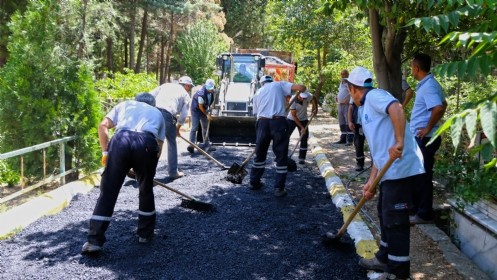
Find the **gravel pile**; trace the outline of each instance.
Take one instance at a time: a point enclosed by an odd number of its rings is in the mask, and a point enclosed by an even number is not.
[[[160,162],[156,178],[172,187],[203,201],[213,203],[217,211],[206,213],[180,207],[182,197],[160,186],[155,187],[157,218],[155,237],[149,244],[139,244],[135,234],[137,222],[138,191],[129,180],[121,190],[102,254],[96,258],[80,255],[81,247],[86,240],[88,222],[99,193],[98,187],[88,194],[76,197],[66,209],[55,215],[42,218],[11,239],[0,241],[0,279],[366,279],[366,272],[357,266],[358,258],[353,245],[346,248],[331,248],[322,245],[321,237],[326,231],[339,228],[343,223],[341,215],[330,201],[326,193],[325,183],[314,162],[310,161],[296,172],[289,174],[287,181],[288,196],[277,199],[273,194],[272,184],[275,171],[270,157],[264,178],[265,187],[257,191],[248,190],[248,175],[240,186],[224,180],[226,173],[199,153],[192,155],[184,152],[179,158],[181,170],[188,175],[172,182],[166,180],[165,161]],[[240,164],[250,152],[250,148],[220,147],[212,155],[229,167],[235,160]]]

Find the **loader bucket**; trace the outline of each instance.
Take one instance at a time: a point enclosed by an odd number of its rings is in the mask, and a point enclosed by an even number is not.
[[[225,116],[221,117],[213,117],[210,125],[209,138],[213,145],[245,145],[254,146],[256,138],[256,130],[255,128],[256,118],[243,116]]]

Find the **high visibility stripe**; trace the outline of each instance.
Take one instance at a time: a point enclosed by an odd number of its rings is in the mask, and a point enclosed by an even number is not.
[[[356,157],[356,159],[365,159],[365,157],[363,156],[361,157]]]
[[[276,173],[280,173],[281,174],[286,173],[288,172],[287,167],[288,166],[276,166]]]
[[[254,161],[252,165],[253,168],[264,168],[266,164],[266,162],[265,161],[261,162],[256,162]]]
[[[382,240],[380,240],[380,246],[387,247],[388,247],[388,243],[387,243]]]
[[[152,216],[156,214],[156,211],[148,212],[143,211],[139,210],[138,209],[138,214],[144,216]]]
[[[388,254],[388,259],[393,261],[400,262],[406,262],[410,261],[410,257],[408,256],[395,256]]]
[[[111,219],[111,217],[102,216],[98,215],[92,215],[91,219],[93,220],[104,221],[110,221]]]
[[[309,149],[305,148],[299,148],[300,151],[307,151]]]

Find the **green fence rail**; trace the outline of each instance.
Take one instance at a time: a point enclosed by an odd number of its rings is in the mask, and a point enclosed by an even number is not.
[[[0,204],[15,198],[21,195],[31,191],[37,188],[55,180],[60,179],[61,186],[65,184],[65,176],[72,173],[76,172],[79,168],[73,168],[69,170],[65,171],[65,146],[67,142],[71,141],[76,139],[76,136],[69,136],[63,138],[28,147],[6,153],[0,154],[0,160],[6,159],[19,156],[21,157],[21,190],[0,199]],[[23,174],[24,170],[23,155],[32,152],[39,150],[43,150],[43,173],[44,179],[34,185],[24,188],[24,181]],[[46,177],[46,150],[47,148],[55,145],[59,145],[59,161],[60,165],[59,169],[60,173]]]

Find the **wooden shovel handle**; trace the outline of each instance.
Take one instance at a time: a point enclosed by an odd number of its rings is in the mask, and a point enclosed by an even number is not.
[[[308,128],[308,127],[315,115],[316,114],[312,113],[310,118],[304,129],[299,133],[301,133],[299,138],[296,144],[289,157],[291,158],[295,151],[296,151],[297,147],[299,144]]]
[[[337,234],[338,237],[343,235],[350,224],[367,200],[365,196],[363,196],[355,208]],[[375,193],[376,187],[381,179],[390,167],[394,161],[395,159],[390,158],[387,162],[380,171],[380,172],[376,177],[368,191],[371,193]]]
[[[219,166],[224,169],[227,169],[227,167],[225,166],[220,162],[214,158],[209,154],[202,149],[197,145],[193,143],[187,139],[185,138],[181,135],[178,136],[189,144],[196,148],[198,150],[204,155],[210,159],[214,162]]]

